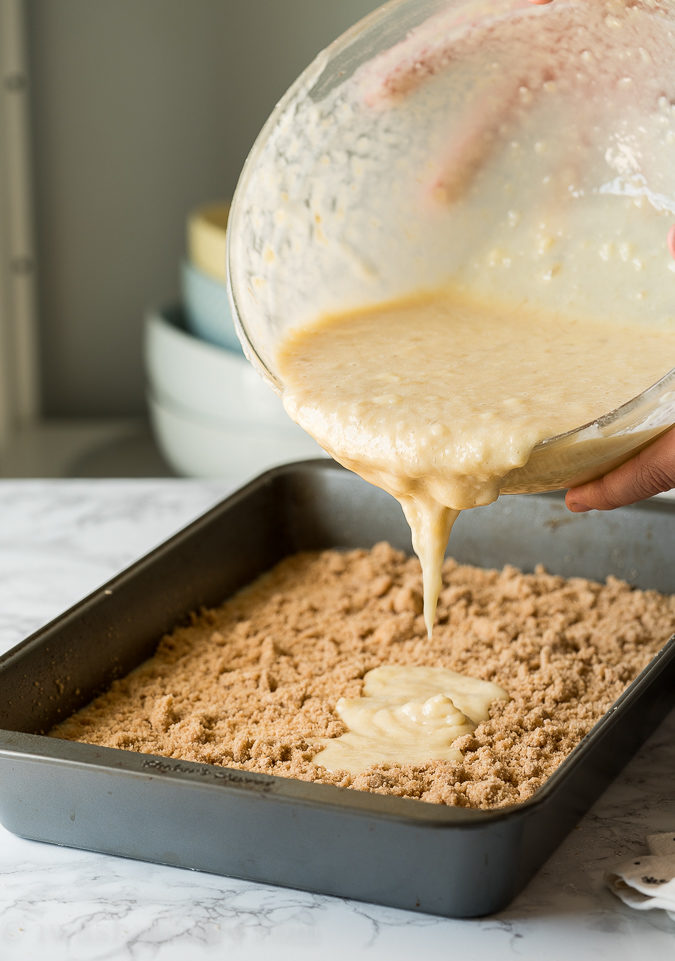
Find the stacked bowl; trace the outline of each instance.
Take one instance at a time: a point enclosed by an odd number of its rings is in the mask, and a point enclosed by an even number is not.
[[[223,203],[204,207],[196,210],[189,216],[187,226],[187,255],[181,265],[181,293],[189,330],[207,343],[234,351],[240,352],[241,348],[233,325],[227,293],[227,257],[226,234],[229,211],[229,204]]]
[[[226,230],[229,205],[217,204],[196,210],[187,221],[187,256],[181,266],[181,303],[150,311],[145,319],[144,353],[150,418],[159,447],[172,468],[183,476],[226,478],[236,485],[269,467],[294,460],[323,455],[323,451],[286,415],[280,399],[246,361],[234,328],[227,291],[226,274]]]

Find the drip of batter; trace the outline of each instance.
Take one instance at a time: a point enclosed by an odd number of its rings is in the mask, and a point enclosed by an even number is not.
[[[675,330],[560,315],[536,309],[526,303],[513,305],[482,302],[453,291],[441,291],[321,320],[291,333],[281,345],[278,361],[286,409],[336,460],[395,496],[402,505],[423,570],[425,623],[430,634],[441,581],[440,569],[452,525],[459,511],[495,501],[507,473],[526,464],[537,442],[588,423],[644,390],[670,369],[675,352]]]

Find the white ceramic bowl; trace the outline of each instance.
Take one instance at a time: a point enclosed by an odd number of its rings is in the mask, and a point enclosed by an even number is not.
[[[209,417],[290,430],[305,437],[304,432],[288,417],[278,396],[247,362],[241,353],[236,353],[206,343],[187,330],[184,312],[178,305],[159,310],[152,310],[146,315],[144,353],[146,374],[150,389],[157,395],[166,397],[170,402],[199,417]]]
[[[247,424],[201,417],[176,405],[168,398],[149,391],[147,399],[152,426],[159,446],[166,460],[178,474],[191,477],[224,479],[236,487],[272,466],[326,454],[303,432],[261,424]]]

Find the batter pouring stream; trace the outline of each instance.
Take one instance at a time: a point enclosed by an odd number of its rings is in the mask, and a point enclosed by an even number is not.
[[[587,423],[627,401],[666,373],[675,354],[675,331],[632,324],[555,315],[524,305],[496,304],[470,299],[452,291],[442,291],[330,318],[291,333],[281,345],[278,358],[286,411],[338,461],[399,499],[411,528],[414,548],[421,561],[424,581],[424,617],[430,634],[440,587],[440,570],[450,531],[459,511],[496,500],[505,474],[526,464],[537,442]]]

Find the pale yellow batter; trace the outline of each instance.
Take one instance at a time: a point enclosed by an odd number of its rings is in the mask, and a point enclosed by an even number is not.
[[[490,703],[498,699],[508,699],[508,694],[496,684],[437,667],[402,665],[387,665],[368,671],[364,677],[362,696],[357,698],[339,698],[335,711],[349,729],[339,737],[324,740],[325,747],[314,757],[314,762],[330,770],[344,770],[357,773],[373,765],[385,763],[420,764],[432,760],[460,760],[461,752],[453,746],[458,738],[473,731],[479,722],[488,720]]]
[[[555,315],[523,304],[511,305],[481,302],[446,291],[325,319],[290,334],[279,348],[278,363],[286,409],[336,460],[397,497],[411,526],[414,547],[423,567],[425,618],[430,633],[440,584],[440,567],[456,512],[496,500],[504,475],[527,462],[537,442],[587,423],[640,393],[671,368],[675,357],[675,330]]]

